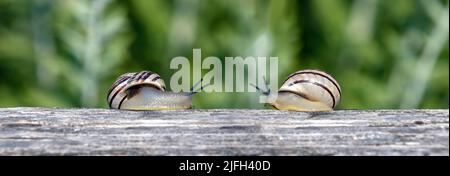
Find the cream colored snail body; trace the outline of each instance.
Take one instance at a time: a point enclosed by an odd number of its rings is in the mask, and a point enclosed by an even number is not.
[[[281,110],[304,111],[310,112],[315,111],[332,111],[340,101],[341,95],[341,88],[335,79],[328,74],[324,72],[316,70],[301,70],[289,75],[287,79],[284,82],[279,90],[275,100],[270,103],[274,108]],[[269,96],[269,99],[275,95],[268,90],[263,92],[264,94]],[[258,90],[262,90],[260,88],[256,87]]]
[[[195,86],[190,90],[193,92],[183,93],[178,93],[167,91],[164,82],[159,75],[150,71],[140,71],[142,72],[128,73],[122,75],[114,82],[107,95],[107,100],[110,108],[118,109],[137,110],[164,110],[187,109],[192,108],[192,97],[196,92],[192,91]]]

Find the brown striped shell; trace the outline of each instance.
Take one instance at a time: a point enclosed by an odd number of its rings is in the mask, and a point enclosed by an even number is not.
[[[120,109],[120,106],[127,97],[127,93],[126,92],[130,87],[142,85],[148,85],[162,91],[166,89],[164,81],[161,79],[159,75],[150,71],[140,71],[142,72],[126,73],[118,77],[118,78],[113,84],[109,90],[107,96],[107,101],[110,108]]]
[[[321,71],[315,70],[302,70],[294,73],[288,76],[288,77],[279,90],[279,92],[290,92],[298,95],[310,101],[323,103],[333,109],[337,106],[340,101],[341,95],[341,89],[338,83],[333,77],[326,73]]]

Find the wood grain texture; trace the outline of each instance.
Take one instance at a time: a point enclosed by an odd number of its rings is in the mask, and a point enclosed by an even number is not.
[[[291,112],[273,110],[221,109],[170,111],[128,111],[104,109],[68,109],[46,108],[0,108],[0,155],[444,155],[449,156],[449,110],[342,110],[325,113],[313,113]]]

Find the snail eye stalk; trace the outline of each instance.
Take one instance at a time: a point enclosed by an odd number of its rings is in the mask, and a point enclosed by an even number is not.
[[[201,84],[203,80],[203,79],[202,77],[200,81],[199,81],[193,86],[188,94],[189,96],[196,95],[194,94],[199,93],[200,90],[205,90],[203,89],[211,85],[210,83],[206,84],[207,85],[202,85]],[[200,88],[198,89],[195,88],[199,86],[197,85],[201,85]]]
[[[249,84],[254,87],[260,92],[265,95],[269,95],[271,92],[270,88],[268,87],[268,83],[265,77],[264,75],[263,78],[265,85],[265,90],[263,90],[258,86],[253,84]]]

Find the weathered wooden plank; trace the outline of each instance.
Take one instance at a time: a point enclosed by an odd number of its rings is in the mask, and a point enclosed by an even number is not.
[[[225,109],[170,111],[126,111],[103,109],[66,109],[44,108],[2,108],[0,112],[0,155],[445,155],[449,156],[449,110],[342,110],[326,113],[313,113],[291,112],[271,110]]]

